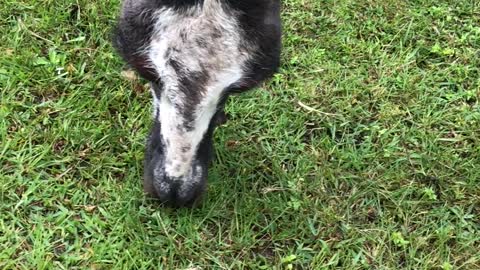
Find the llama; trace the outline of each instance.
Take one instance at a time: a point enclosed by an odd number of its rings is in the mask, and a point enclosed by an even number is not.
[[[178,207],[196,205],[206,188],[208,168],[213,154],[212,136],[216,127],[226,121],[224,106],[229,95],[246,91],[257,86],[263,81],[269,78],[278,70],[281,46],[280,0],[124,0],[115,33],[114,44],[122,58],[137,71],[139,75],[150,82],[153,99],[153,126],[147,140],[144,165],[144,192],[158,199],[165,204]]]

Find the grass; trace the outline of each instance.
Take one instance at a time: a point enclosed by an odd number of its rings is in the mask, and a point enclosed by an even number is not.
[[[164,209],[145,199],[141,189],[142,163],[145,138],[150,125],[150,96],[142,81],[126,79],[121,73],[124,66],[112,49],[109,38],[119,5],[118,1],[23,1],[3,0],[0,11],[0,269],[420,269],[480,269],[480,61],[480,2],[468,0],[341,0],[283,0],[284,47],[282,72],[258,90],[233,98],[228,105],[229,123],[216,131],[217,160],[210,171],[208,196],[198,209]]]

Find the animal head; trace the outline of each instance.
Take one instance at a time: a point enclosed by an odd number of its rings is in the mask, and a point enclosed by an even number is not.
[[[193,205],[200,198],[206,186],[209,165],[213,151],[212,137],[215,127],[225,121],[224,104],[229,94],[248,90],[273,74],[277,69],[280,50],[280,32],[279,1],[246,1],[239,6],[235,1],[209,0],[160,1],[148,0],[137,1],[128,0],[124,2],[116,33],[115,44],[122,57],[151,83],[154,123],[147,141],[144,171],[144,188],[147,193],[170,205],[179,206]]]

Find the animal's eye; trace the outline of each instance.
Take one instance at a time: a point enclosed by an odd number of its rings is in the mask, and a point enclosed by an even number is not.
[[[156,81],[151,82],[151,86],[156,95],[159,97],[164,88],[164,85],[161,79],[154,80]]]

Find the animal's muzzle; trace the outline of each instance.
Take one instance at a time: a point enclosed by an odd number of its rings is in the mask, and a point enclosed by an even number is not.
[[[144,187],[145,192],[158,199],[161,203],[175,207],[194,206],[199,202],[206,188],[207,178],[207,172],[208,168],[201,165],[196,162],[192,165],[187,175],[179,177],[168,177],[163,169],[160,161],[156,160],[152,160],[145,164]]]
[[[223,110],[215,114],[207,131],[196,149],[195,154],[189,164],[187,164],[188,168],[182,175],[171,176],[166,168],[170,161],[166,157],[165,152],[166,146],[161,134],[161,125],[157,120],[154,124],[147,142],[145,155],[144,168],[144,191],[151,196],[158,199],[162,203],[175,207],[194,206],[199,202],[207,187],[208,169],[213,156],[213,146],[212,137],[215,127],[226,120]]]

